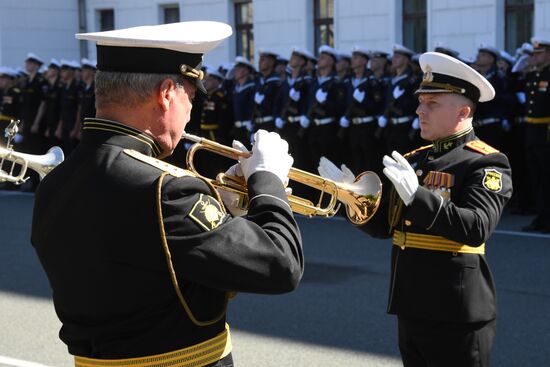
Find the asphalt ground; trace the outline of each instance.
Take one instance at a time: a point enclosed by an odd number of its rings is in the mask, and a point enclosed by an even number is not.
[[[304,278],[297,290],[289,294],[274,296],[239,294],[230,304],[228,318],[232,332],[234,359],[237,367],[267,366],[401,366],[397,344],[395,317],[386,314],[389,268],[390,240],[374,240],[352,226],[342,218],[322,219],[299,218],[304,244],[306,263]],[[60,324],[56,317],[47,280],[29,240],[34,195],[0,190],[0,367],[67,367],[75,365],[57,336]],[[496,232],[487,243],[487,257],[497,284],[499,313],[493,356],[493,366],[550,366],[550,235],[522,233],[519,229],[530,221],[530,217],[512,215],[505,213]]]

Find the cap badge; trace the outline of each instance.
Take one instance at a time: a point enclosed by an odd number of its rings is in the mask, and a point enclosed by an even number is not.
[[[423,75],[423,82],[432,82],[433,80],[432,67],[431,69],[430,65],[426,65],[425,67],[425,71]]]

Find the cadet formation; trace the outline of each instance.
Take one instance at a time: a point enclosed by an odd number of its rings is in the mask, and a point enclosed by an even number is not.
[[[206,94],[197,94],[187,131],[227,145],[236,140],[250,144],[250,136],[259,129],[278,132],[288,143],[297,167],[313,173],[322,155],[338,164],[345,163],[354,173],[381,169],[382,156],[395,150],[404,154],[425,144],[419,134],[419,122],[416,116],[417,98],[414,94],[422,78],[417,53],[401,45],[395,45],[392,51],[372,50],[357,46],[348,51],[338,50],[323,44],[318,50],[318,56],[304,49],[294,48],[285,56],[269,50],[260,50],[258,66],[241,56],[216,68],[204,65]],[[487,45],[480,45],[475,59],[462,58],[459,53],[446,45],[438,44],[434,50],[459,59],[474,68],[490,82],[496,92],[494,100],[479,105],[474,116],[475,133],[479,138],[509,156],[514,172],[514,196],[510,204],[516,214],[536,214],[536,219],[524,230],[550,232],[550,194],[544,188],[550,186],[550,165],[549,142],[550,110],[548,84],[550,80],[550,42],[535,38],[517,50],[514,56]],[[51,146],[59,144],[68,155],[79,141],[83,118],[94,116],[94,80],[95,62],[85,59],[80,62],[52,59],[48,64],[36,54],[29,53],[23,68],[0,67],[0,131],[13,119],[21,119],[19,151],[35,154],[43,153]],[[169,162],[184,166],[187,144],[181,143]],[[209,165],[205,170],[214,172],[222,168],[228,161],[218,160],[219,164]],[[34,191],[38,180],[33,177],[22,189]]]

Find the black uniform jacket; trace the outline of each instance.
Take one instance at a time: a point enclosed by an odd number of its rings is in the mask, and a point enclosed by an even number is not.
[[[32,242],[51,283],[56,311],[63,325],[59,335],[72,354],[103,359],[136,357],[168,352],[210,339],[224,330],[227,300],[236,292],[279,293],[290,291],[297,286],[303,271],[301,238],[282,184],[271,172],[257,172],[249,178],[248,185],[251,201],[247,218],[232,218],[219,203],[208,185],[203,181],[190,175],[175,177],[154,166],[128,155],[124,150],[129,148],[149,156],[159,154],[159,147],[151,137],[127,126],[111,121],[88,118],[84,124],[82,141],[69,157],[42,181],[36,194],[32,228]]]
[[[505,156],[476,138],[471,128],[448,138],[412,152],[407,158],[416,172],[420,185],[411,206],[405,207],[393,189],[391,194],[384,197],[378,211],[370,222],[359,228],[376,237],[387,238],[396,230],[403,232],[438,236],[477,248],[487,241],[495,228],[505,205],[512,193],[510,164]],[[399,247],[394,245],[392,251],[392,265],[388,312],[413,319],[455,322],[474,322],[491,320],[496,317],[495,287],[489,267],[484,255]]]

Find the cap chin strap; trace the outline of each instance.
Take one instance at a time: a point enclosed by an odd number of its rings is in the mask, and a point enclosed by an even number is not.
[[[182,75],[189,77],[194,79],[203,80],[204,76],[204,71],[195,69],[190,66],[185,64],[181,64],[180,67],[180,71]]]

